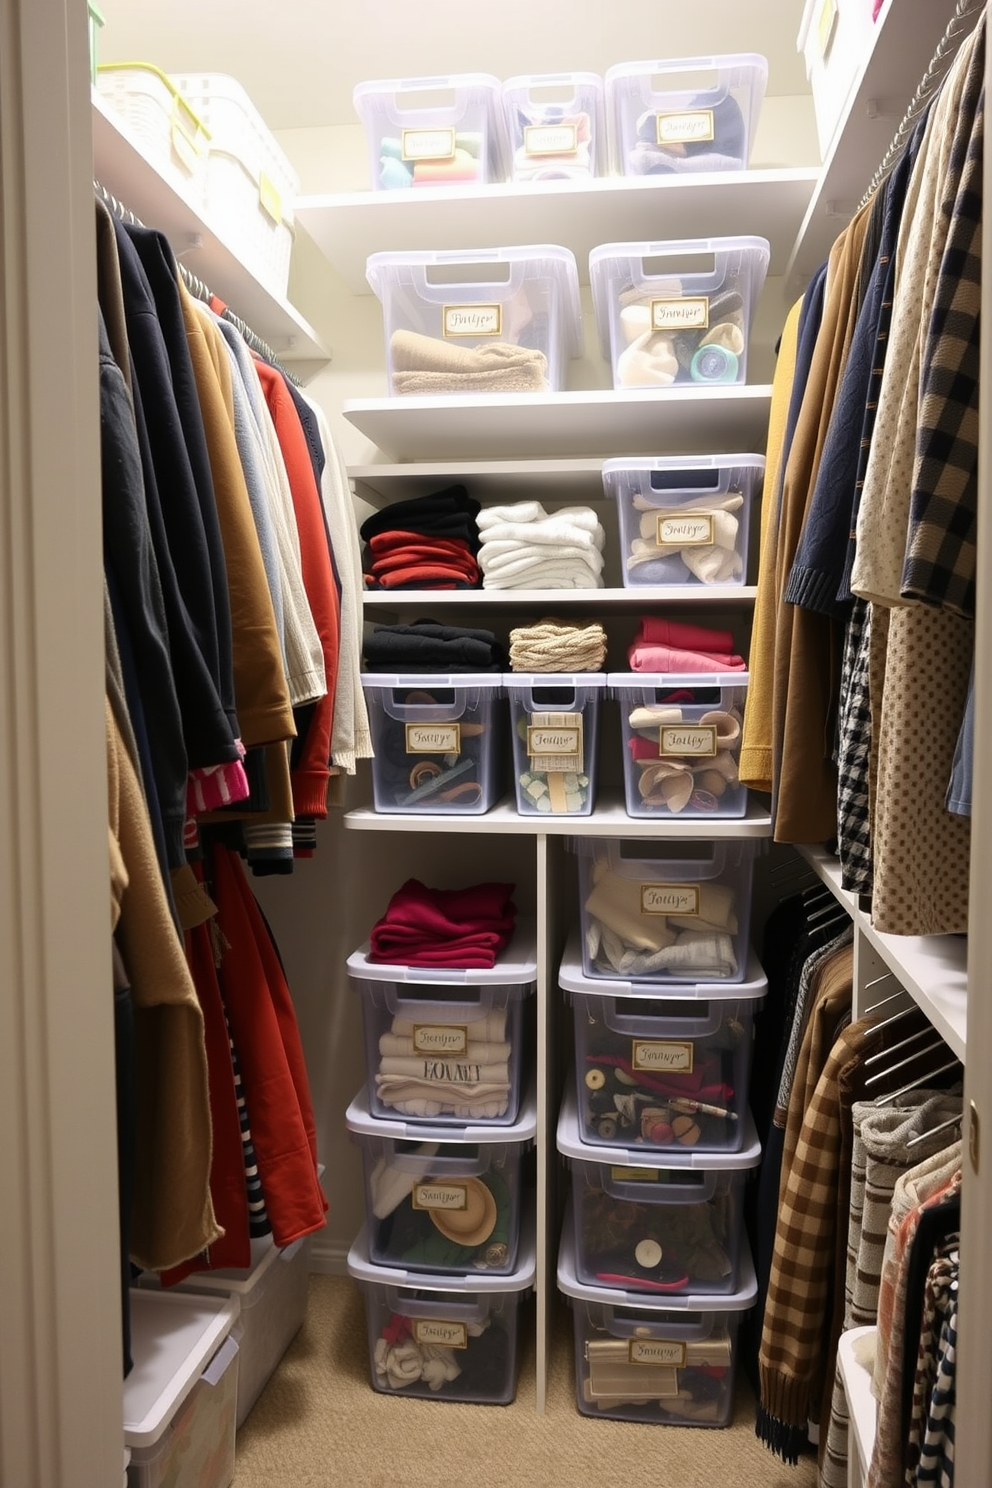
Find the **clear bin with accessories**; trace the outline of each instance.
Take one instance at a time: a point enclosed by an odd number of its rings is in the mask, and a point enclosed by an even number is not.
[[[686,386],[701,387],[745,383],[750,328],[769,263],[769,243],[761,237],[735,237],[662,242],[606,243],[593,249],[588,260],[597,328],[603,354],[611,363],[615,388]]]
[[[120,64],[100,64],[96,72],[97,91],[110,110],[120,118],[144,156],[177,191],[198,211],[202,208],[210,135],[201,115],[169,76],[152,64],[136,62]]]
[[[368,1105],[373,1116],[461,1127],[467,1122],[508,1126],[518,1118],[522,1076],[528,1065],[531,1025],[529,999],[534,994],[537,971],[536,944],[519,923],[510,947],[489,970],[421,968],[369,962],[367,944],[347,958],[350,983],[361,993],[366,1054]]]
[[[571,1171],[573,1235],[576,1274],[583,1284],[608,1286],[660,1296],[674,1294],[728,1294],[737,1291],[742,1240],[744,1188],[748,1175],[760,1163],[761,1149],[750,1113],[746,1113],[742,1147],[735,1153],[700,1153],[698,1148],[679,1149],[647,1163],[643,1149],[618,1146],[591,1151],[583,1139],[574,1083],[570,1081],[560,1110],[556,1145]]]
[[[739,764],[743,718],[749,675],[741,672],[707,675],[609,673],[610,696],[619,703],[622,734],[626,811],[633,818],[729,819],[743,817],[747,807],[747,788],[740,783]]]
[[[582,975],[575,940],[568,945],[558,978],[574,1013],[575,1084],[581,1141],[596,1146],[652,1149],[674,1155],[739,1152],[744,1147],[755,1016],[768,985],[756,961],[749,963],[747,980],[730,987],[703,984],[678,990],[616,982],[593,981]]]
[[[607,174],[607,145],[604,108],[604,85],[602,77],[595,73],[571,72],[566,73],[516,76],[503,81],[502,92],[511,165],[510,178],[515,182],[559,180],[584,180]]]
[[[378,252],[367,258],[367,280],[383,306],[389,392],[395,395],[435,396],[502,393],[544,393],[564,387],[567,359],[581,355],[583,342],[576,260],[570,250],[550,244],[457,251]]]
[[[604,462],[602,474],[604,492],[616,502],[624,585],[740,585],[746,582],[750,509],[760,487],[766,461],[753,453],[725,455],[611,459]]]
[[[567,1214],[558,1259],[557,1284],[572,1308],[577,1410],[586,1416],[647,1423],[718,1428],[729,1425],[733,1411],[738,1332],[741,1321],[757,1297],[757,1284],[750,1250],[744,1241],[737,1290],[730,1295],[697,1294],[651,1297],[625,1289],[584,1285],[576,1275],[572,1222]]]
[[[372,187],[377,190],[404,190],[435,186],[478,185],[504,181],[507,164],[499,79],[485,73],[471,73],[433,77],[366,81],[355,86],[352,100],[366,133]]]
[[[536,1096],[530,1092],[515,1123],[501,1128],[467,1123],[459,1130],[372,1116],[364,1088],[346,1109],[346,1126],[363,1154],[369,1258],[375,1264],[449,1275],[484,1273],[510,1274],[516,1266],[519,1241],[523,1159],[533,1146],[536,1129]]]
[[[533,1289],[536,1268],[533,1214],[525,1222],[517,1266],[508,1276],[482,1271],[469,1276],[441,1276],[403,1268],[378,1266],[370,1261],[367,1232],[364,1227],[348,1254],[347,1269],[364,1294],[372,1388],[385,1394],[433,1400],[498,1405],[509,1404],[515,1397],[518,1367],[518,1313],[521,1304]]]
[[[754,840],[639,840],[572,838],[569,846],[578,854],[583,971],[587,977],[658,984],[738,983],[748,975],[749,929]]]
[[[374,803],[376,812],[473,815],[488,812],[498,799],[502,783],[503,732],[501,710],[502,679],[499,673],[401,674],[364,673],[362,679],[369,715],[374,755],[372,766]]]
[[[568,673],[504,673],[503,681],[509,702],[517,813],[528,816],[553,815],[589,816],[594,808],[598,768],[597,756],[600,703],[606,684],[606,673]]]
[[[767,81],[767,59],[757,54],[728,55],[619,63],[605,73],[606,104],[611,143],[612,169],[616,175],[640,176],[745,170]]]

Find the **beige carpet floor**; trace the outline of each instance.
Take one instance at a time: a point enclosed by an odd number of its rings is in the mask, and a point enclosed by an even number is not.
[[[523,1349],[516,1402],[505,1408],[406,1399],[374,1392],[369,1382],[367,1331],[362,1296],[349,1279],[312,1276],[306,1321],[238,1435],[235,1488],[734,1488],[813,1488],[816,1474],[812,1459],[788,1468],[755,1440],[753,1400],[739,1378],[734,1424],[720,1431],[588,1419],[576,1411],[570,1315],[564,1305],[556,1320],[547,1412],[540,1416],[535,1411],[533,1343]],[[532,1337],[531,1312],[521,1314],[525,1336]]]

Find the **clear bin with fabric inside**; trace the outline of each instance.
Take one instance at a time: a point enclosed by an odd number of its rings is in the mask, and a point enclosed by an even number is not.
[[[353,91],[353,102],[365,130],[369,155],[370,179],[374,190],[416,190],[424,187],[482,185],[506,179],[506,152],[499,79],[483,72],[462,74],[360,82]]]
[[[617,176],[682,175],[721,171],[740,171],[746,168],[767,80],[768,64],[764,57],[752,53],[618,63],[604,74],[612,169]]]
[[[362,673],[374,751],[372,770],[374,802],[376,812],[475,815],[489,811],[500,795],[503,742],[499,704],[502,692],[501,676],[495,673],[415,674],[394,675]]]
[[[585,181],[607,173],[607,144],[604,109],[604,84],[601,76],[588,72],[514,76],[502,82],[502,94],[511,164],[509,178],[515,182],[542,182],[554,180]]]

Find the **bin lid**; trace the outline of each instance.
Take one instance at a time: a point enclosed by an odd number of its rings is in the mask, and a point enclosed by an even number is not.
[[[535,981],[537,974],[536,928],[533,922],[525,918],[517,920],[510,943],[492,968],[421,967],[369,961],[370,941],[366,942],[349,956],[346,963],[349,972],[357,978],[395,983],[414,983],[443,985],[490,986],[528,984]]]
[[[565,1158],[615,1167],[654,1168],[669,1170],[738,1170],[755,1168],[761,1161],[761,1147],[753,1117],[748,1108],[745,1113],[743,1144],[739,1151],[698,1152],[694,1149],[682,1148],[675,1151],[637,1146],[631,1147],[591,1145],[583,1141],[579,1124],[575,1079],[569,1079],[560,1110],[556,1136],[557,1149]]]
[[[357,1134],[395,1140],[455,1144],[501,1145],[533,1143],[537,1128],[537,1103],[536,1086],[532,1083],[522,1101],[517,1121],[510,1125],[464,1123],[457,1126],[434,1127],[429,1121],[408,1121],[398,1118],[385,1118],[372,1115],[369,1107],[367,1086],[363,1085],[346,1110],[346,1126],[349,1131]]]
[[[559,986],[565,991],[592,996],[634,998],[653,1001],[677,1000],[721,1001],[748,1000],[759,1001],[766,995],[768,983],[754,951],[750,949],[744,981],[739,982],[691,983],[656,983],[599,977],[591,978],[583,974],[581,948],[578,932],[573,932],[566,946],[559,969]]]
[[[594,672],[560,673],[549,672],[543,673],[528,673],[506,672],[502,676],[503,686],[507,689],[531,689],[543,687],[569,689],[584,688],[604,688],[607,684],[607,673],[602,671]]]
[[[681,688],[720,688],[747,687],[749,683],[749,671],[736,671],[725,673],[657,673],[635,672],[611,672],[606,675],[609,688],[666,690]]]
[[[123,1415],[125,1444],[131,1447],[146,1447],[158,1441],[236,1321],[240,1307],[237,1296],[211,1296],[172,1291],[130,1289],[130,1319],[133,1366],[123,1385]]]
[[[414,1288],[420,1291],[469,1294],[523,1292],[533,1287],[536,1271],[536,1240],[535,1217],[532,1205],[522,1218],[517,1267],[512,1273],[503,1276],[483,1269],[467,1275],[461,1275],[417,1272],[398,1267],[374,1264],[369,1261],[367,1227],[363,1225],[347,1256],[348,1274],[358,1281],[396,1287]]]
[[[394,674],[374,672],[361,672],[360,677],[363,687],[398,688],[472,689],[487,688],[498,691],[502,684],[502,674],[498,671],[488,672],[464,672],[451,674],[437,673],[416,673]]]

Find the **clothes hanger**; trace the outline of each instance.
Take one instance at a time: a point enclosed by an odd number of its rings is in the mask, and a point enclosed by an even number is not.
[[[875,1103],[879,1106],[886,1105],[892,1102],[911,1091],[933,1080],[938,1076],[960,1066],[960,1061],[955,1058],[935,1069],[926,1072],[890,1094],[878,1097]],[[938,1041],[902,1063],[909,1063],[920,1057],[941,1047],[943,1041]],[[878,1079],[883,1076],[879,1075],[873,1078]]]
[[[911,1138],[907,1140],[906,1147],[910,1148],[927,1139],[953,1127],[961,1127],[963,1120],[963,1112],[962,1112]]]

